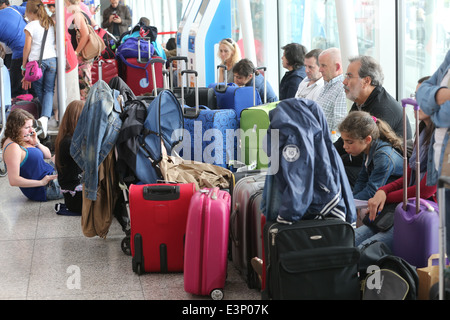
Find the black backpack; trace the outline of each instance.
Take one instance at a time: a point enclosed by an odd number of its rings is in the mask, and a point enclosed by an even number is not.
[[[366,276],[365,280],[363,280],[363,300],[382,300],[386,299],[393,300],[417,300],[419,280],[416,269],[403,259],[399,257],[389,254],[387,254],[379,259],[375,264],[379,269]],[[381,286],[378,288],[374,288],[369,285],[370,281],[370,277],[374,276],[376,272],[379,272],[378,276],[381,281]]]

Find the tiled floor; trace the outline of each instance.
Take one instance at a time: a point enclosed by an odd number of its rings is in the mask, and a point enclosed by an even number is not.
[[[146,274],[139,276],[132,271],[131,257],[124,254],[121,249],[121,244],[124,234],[118,223],[114,221],[107,238],[87,238],[82,234],[79,217],[57,216],[53,209],[56,202],[39,203],[28,201],[17,188],[9,187],[8,177],[1,177],[0,185],[0,299],[29,300],[171,300],[211,299],[207,297],[194,296],[184,291],[182,273],[172,274]],[[262,297],[257,290],[249,289],[229,260],[227,279],[224,292],[226,300],[258,300]]]

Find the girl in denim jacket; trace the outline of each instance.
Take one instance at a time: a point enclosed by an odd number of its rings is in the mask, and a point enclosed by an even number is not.
[[[351,156],[364,155],[364,163],[354,187],[353,192],[354,199],[367,200],[373,197],[378,189],[402,176],[403,172],[402,141],[385,121],[378,119],[363,111],[354,111],[349,114],[339,126],[339,130],[343,139],[345,151]]]

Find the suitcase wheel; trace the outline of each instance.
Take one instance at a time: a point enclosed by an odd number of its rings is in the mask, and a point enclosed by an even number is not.
[[[131,256],[131,249],[130,240],[130,236],[126,236],[122,241],[121,244],[122,251],[127,255]]]
[[[222,300],[224,296],[223,290],[219,289],[215,289],[211,291],[210,295],[213,300]]]
[[[136,263],[133,258],[132,264],[132,268],[133,272],[134,272],[139,275],[145,274],[144,273],[144,268],[142,264],[140,263]]]

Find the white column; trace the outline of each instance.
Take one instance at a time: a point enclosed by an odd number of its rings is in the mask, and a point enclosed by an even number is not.
[[[256,67],[257,65],[256,51],[255,48],[254,35],[252,21],[250,2],[248,1],[237,1],[239,10],[240,21],[242,30],[242,36],[244,47],[245,57],[253,62]]]
[[[340,47],[342,57],[343,69],[345,74],[349,63],[348,59],[359,54],[356,31],[356,26],[354,9],[354,5],[353,1],[345,0],[336,0],[335,3],[336,7],[338,28],[339,33]]]
[[[57,62],[57,83],[59,119],[62,119],[66,109],[66,93],[65,86],[66,88],[65,73],[66,64],[65,47],[65,27],[64,0],[56,0],[55,4],[56,14],[56,20],[61,22],[64,21],[64,23],[56,23],[56,36]]]

